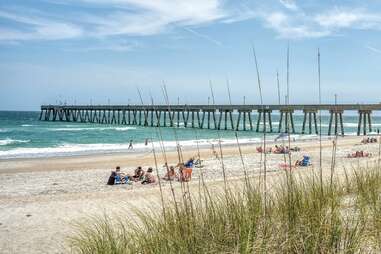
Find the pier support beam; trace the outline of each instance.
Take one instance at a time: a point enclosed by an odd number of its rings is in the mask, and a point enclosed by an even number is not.
[[[368,129],[370,133],[372,131],[371,116],[372,111],[370,110],[365,110],[361,109],[357,112],[359,113],[359,117],[357,135],[359,136],[361,132],[361,125],[363,125],[363,135],[367,135],[367,120],[368,122]]]
[[[304,116],[302,130],[302,134],[305,134],[305,130],[307,119],[308,119],[309,134],[312,134],[312,120],[313,122],[314,129],[315,134],[318,134],[317,119],[317,110],[313,109],[305,109],[304,111],[303,109]]]
[[[272,111],[271,109],[259,109],[258,112],[258,116],[256,128],[256,132],[273,132],[271,115]],[[260,131],[260,125],[262,122],[263,128],[262,126],[262,131]],[[267,131],[267,121],[269,126],[269,131]]]
[[[183,121],[185,129],[188,125],[188,123],[190,112],[189,110],[184,109],[182,112]]]
[[[291,127],[291,133],[295,133],[295,129],[293,116],[294,110],[289,108],[283,108],[281,109],[280,110],[280,117],[278,131],[280,133],[284,131],[285,133],[289,133]]]
[[[227,130],[229,129],[229,124],[232,131],[233,129],[234,131],[234,123],[232,115],[232,110],[225,110],[219,109],[219,118],[217,126],[217,129],[220,130],[222,129]],[[222,127],[222,119],[224,119],[223,129]],[[230,117],[230,122],[229,120]]]
[[[343,118],[342,119],[343,110],[339,109],[331,109],[330,112],[330,118],[329,123],[328,136],[330,136],[332,132],[332,125],[334,121],[334,134],[337,135],[338,135],[338,128],[340,124],[341,134],[343,137],[344,135]]]
[[[241,118],[242,120],[242,130],[246,131],[247,129],[247,125],[246,127],[247,119],[249,122],[250,130],[253,130],[253,126],[251,114],[251,110],[239,110],[238,112],[238,116],[236,124],[236,128],[234,128],[238,131],[240,126]],[[268,118],[271,119],[271,116]]]

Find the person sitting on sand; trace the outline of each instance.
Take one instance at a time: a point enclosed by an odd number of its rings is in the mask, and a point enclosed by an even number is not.
[[[189,168],[184,165],[184,163],[180,163],[177,165],[179,168],[179,181],[183,182],[187,182],[191,180],[192,174],[192,168]]]
[[[289,153],[289,150],[287,146],[286,145],[286,149],[285,147],[281,145],[279,146],[275,145],[275,150],[274,148],[273,153],[278,154],[285,154]]]
[[[140,183],[145,184],[151,184],[156,182],[156,179],[154,175],[153,174],[153,169],[150,167],[149,167],[146,174],[144,176],[144,180]]]
[[[120,168],[118,165],[115,170],[116,174],[120,176],[121,170],[120,172]]]
[[[258,153],[263,153],[264,151],[265,150],[261,147],[263,146],[259,147],[256,148],[256,149]],[[272,148],[271,147],[267,149],[266,152],[267,153],[272,153]]]
[[[117,183],[121,184],[125,184],[129,182],[130,176],[121,171],[120,167],[118,165],[116,168],[115,174],[116,173],[115,179]]]
[[[311,165],[310,158],[309,156],[304,155],[302,160],[298,160],[295,162],[295,166],[303,166],[301,167],[309,166]]]
[[[360,142],[364,144],[373,143],[377,143],[377,138],[373,138],[372,136],[372,138],[369,137],[365,138]]]
[[[373,155],[370,153],[365,152],[362,150],[360,151],[356,151],[355,153],[349,154],[348,153],[347,158],[357,158],[370,157]]]
[[[175,168],[174,166],[170,166],[167,172],[163,178],[164,180],[171,181],[177,178],[178,178],[178,174],[175,172]]]
[[[115,184],[122,184],[122,180],[123,176],[122,174],[119,166],[117,166],[115,172],[116,173],[115,178]]]
[[[134,182],[141,181],[145,178],[144,177],[145,173],[141,166],[140,166],[136,168],[134,174],[135,175],[130,176],[131,180],[136,181]]]

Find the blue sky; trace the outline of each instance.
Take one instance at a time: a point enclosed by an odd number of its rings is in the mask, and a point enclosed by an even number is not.
[[[197,0],[192,1],[158,0],[1,0],[0,8],[0,109],[15,110],[37,110],[40,104],[62,102],[82,104],[139,103],[137,88],[141,89],[144,101],[149,102],[151,93],[156,103],[164,103],[161,88],[164,80],[167,86],[171,102],[176,103],[179,96],[181,103],[207,103],[210,94],[209,79],[213,85],[217,103],[228,103],[226,80],[229,80],[234,103],[242,103],[245,95],[247,103],[260,103],[251,46],[255,44],[264,94],[264,103],[277,103],[276,72],[279,71],[282,98],[286,89],[286,54],[288,42],[290,46],[290,103],[316,103],[318,99],[317,72],[317,47],[321,52],[322,87],[324,102],[333,102],[335,92],[339,102],[348,103],[380,102],[381,38],[381,2],[374,0],[363,1],[339,0],[312,1],[274,0],[257,1]]]

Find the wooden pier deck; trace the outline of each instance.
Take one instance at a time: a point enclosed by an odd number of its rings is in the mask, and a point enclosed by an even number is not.
[[[57,121],[108,124],[135,125],[157,127],[179,127],[182,125],[187,128],[191,128],[244,131],[249,130],[260,132],[285,132],[296,133],[294,122],[294,113],[297,111],[304,113],[302,129],[298,133],[314,133],[318,134],[318,121],[317,114],[320,110],[329,112],[330,116],[328,131],[327,135],[344,135],[344,130],[343,115],[345,111],[357,111],[358,117],[357,135],[367,135],[367,133],[372,131],[372,120],[371,116],[373,111],[381,111],[381,104],[295,104],[293,105],[175,105],[41,105],[40,120],[49,121]],[[272,115],[274,111],[281,113],[278,127],[273,126]],[[238,114],[237,117],[233,117],[233,113]],[[254,122],[254,114],[256,117],[256,122]]]

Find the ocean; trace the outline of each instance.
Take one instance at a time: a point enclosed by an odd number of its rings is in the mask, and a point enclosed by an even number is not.
[[[206,147],[217,143],[220,137],[223,144],[236,144],[234,131],[229,130],[225,131],[185,128],[182,123],[179,128],[164,127],[160,128],[135,126],[95,124],[85,123],[39,121],[39,112],[0,111],[0,159],[25,158],[35,158],[61,156],[69,156],[126,152],[148,152],[152,150],[151,144],[145,145],[145,139],[153,140],[156,148],[161,149],[158,140],[162,139],[166,149],[175,149],[177,139],[182,147]],[[253,131],[238,131],[240,143],[260,143],[264,135]],[[346,135],[356,135],[358,118],[356,115],[350,116],[344,116],[344,126]],[[296,131],[300,133],[303,123],[303,115],[295,115],[294,121]],[[381,127],[381,116],[372,116],[373,132]],[[323,134],[327,134],[329,117],[325,114],[322,118],[322,126]],[[315,139],[316,135],[309,135],[293,134],[292,139]],[[272,115],[274,131],[278,129],[279,115]],[[273,140],[280,134],[276,133],[268,133],[267,140]],[[128,150],[129,140],[133,140],[134,149]],[[256,116],[252,119],[255,123]]]

